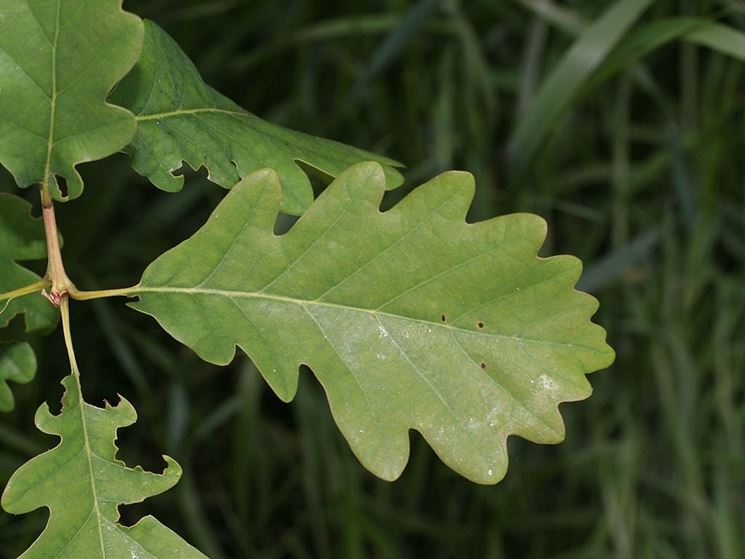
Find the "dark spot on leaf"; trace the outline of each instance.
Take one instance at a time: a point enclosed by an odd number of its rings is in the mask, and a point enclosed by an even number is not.
[[[443,323],[447,321],[447,317],[444,313],[441,317],[441,320]]]
[[[485,326],[483,322],[478,322],[477,325],[479,329],[483,329]]]
[[[481,369],[485,369],[487,368],[487,364],[485,362],[481,362],[480,365]]]

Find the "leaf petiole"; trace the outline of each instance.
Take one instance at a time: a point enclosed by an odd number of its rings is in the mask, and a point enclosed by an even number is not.
[[[50,193],[48,179],[41,184],[42,213],[46,237],[48,261],[47,271],[45,275],[51,286],[50,300],[55,306],[59,306],[60,297],[69,291],[76,288],[67,275],[65,269],[60,246],[54,206]]]
[[[4,293],[0,293],[0,301],[6,301],[0,310],[0,315],[4,312],[13,300],[22,297],[47,289],[50,285],[49,281],[43,278],[42,280],[26,286]]]
[[[138,285],[126,288],[104,290],[88,291],[81,291],[75,288],[69,289],[68,292],[69,297],[75,300],[82,301],[116,297],[134,297],[141,286]]]
[[[77,377],[79,377],[79,369],[77,363],[72,340],[69,310],[69,297],[65,296],[61,299],[60,307],[64,338],[72,373]]]

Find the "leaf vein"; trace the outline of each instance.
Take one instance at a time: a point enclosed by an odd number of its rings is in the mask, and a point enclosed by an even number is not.
[[[455,326],[451,324],[442,324],[431,321],[368,309],[340,304],[324,302],[306,301],[295,298],[258,292],[243,292],[209,288],[179,287],[150,287],[138,286],[133,288],[130,294],[135,295],[146,293],[154,293],[159,294],[170,293],[188,295],[198,295],[261,299],[265,299],[286,302],[298,305],[308,304],[348,310],[382,316],[388,316],[396,319],[425,324],[436,327],[449,328],[455,331],[460,331],[479,336],[483,336],[516,342],[524,342],[530,344],[551,345],[561,347],[570,347],[579,348],[602,355],[606,353],[589,346],[578,344],[533,338],[523,338],[516,336],[486,332],[482,332]]]
[[[538,420],[540,423],[553,432],[555,432],[555,429],[545,422],[545,420],[533,411],[530,408],[522,399],[491,375],[488,374],[481,370],[480,364],[476,362],[466,350],[451,329],[449,333],[452,339],[460,350],[474,366],[478,372],[486,375],[500,390],[504,394],[511,400],[516,403],[525,411]]]
[[[346,209],[344,209],[328,226],[321,235],[316,236],[310,244],[296,257],[290,262],[288,262],[286,268],[266,285],[257,291],[259,293],[263,293],[288,273],[316,246],[331,232],[338,223],[346,214]]]
[[[202,113],[209,113],[224,114],[238,116],[246,116],[247,112],[237,111],[232,111],[216,108],[218,107],[207,107],[203,108],[181,109],[162,113],[144,114],[141,113],[136,116],[136,121],[143,122],[154,120],[165,120],[171,118],[176,118],[184,116],[191,116]]]
[[[484,454],[483,447],[476,439],[474,433],[467,428],[444,397],[440,391],[423,372],[409,356],[405,349],[399,343],[391,330],[386,329],[388,332],[389,338],[399,351],[401,355],[415,372],[420,379],[430,388],[445,407],[461,430],[471,441],[478,454],[488,463],[490,459]],[[376,315],[376,319],[381,328],[385,328],[379,317]]]
[[[391,250],[405,241],[413,234],[421,229],[423,226],[428,224],[427,218],[436,214],[450,199],[446,199],[437,206],[434,210],[423,216],[421,220],[413,227],[398,239],[394,242],[385,247],[374,255],[368,260],[357,268],[355,271],[343,278],[328,289],[315,300],[317,301],[323,300],[328,294],[359,273],[365,268],[370,265],[378,259],[386,254]]]

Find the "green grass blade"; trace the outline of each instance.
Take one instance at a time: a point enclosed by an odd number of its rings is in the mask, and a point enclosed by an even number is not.
[[[722,24],[714,23],[710,23],[705,26],[701,27],[690,33],[685,38],[689,41],[710,48],[723,54],[731,56],[740,60],[745,61],[745,33],[732,27]]]
[[[521,177],[553,124],[623,36],[629,28],[645,11],[652,4],[651,0],[619,0],[598,19],[585,30],[566,53],[545,81],[517,127],[509,143],[509,153],[515,177]]]
[[[745,33],[726,25],[715,23],[699,18],[672,18],[655,21],[639,28],[633,32],[610,54],[600,70],[594,76],[587,88],[589,90],[618,72],[645,57],[654,51],[676,40],[681,40],[705,46],[726,55],[745,60]]]
[[[681,39],[694,32],[711,24],[708,20],[697,18],[672,18],[658,20],[637,28],[633,31],[610,53],[605,62],[590,82],[587,89],[592,88],[623,69],[640,60],[659,48],[673,41]]]
[[[377,50],[360,79],[357,86],[358,91],[366,87],[370,81],[379,75],[392,63],[398,58],[409,43],[414,39],[424,26],[437,12],[440,2],[436,0],[419,0],[408,12],[400,24],[385,40]]]

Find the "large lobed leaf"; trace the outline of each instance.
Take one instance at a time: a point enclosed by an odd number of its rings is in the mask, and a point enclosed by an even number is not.
[[[384,171],[376,162],[354,166],[339,177],[285,236],[274,236],[273,227],[279,210],[281,191],[277,175],[268,169],[251,175],[234,188],[198,233],[151,264],[132,294],[141,297],[134,307],[155,317],[169,333],[212,363],[228,364],[238,345],[251,357],[280,398],[290,401],[296,392],[299,365],[309,365],[326,390],[335,419],[356,455],[367,468],[385,480],[399,477],[409,457],[409,429],[418,430],[447,465],[478,483],[497,483],[507,469],[506,439],[512,433],[542,444],[562,441],[564,428],[557,404],[588,397],[592,391],[584,375],[610,365],[614,355],[601,328],[589,321],[598,307],[595,299],[572,288],[582,272],[580,260],[569,256],[537,258],[546,234],[546,223],[536,215],[516,214],[468,225],[464,220],[475,189],[469,174],[449,172],[419,188],[389,212],[378,211],[385,187]]]
[[[139,468],[131,469],[116,459],[116,447],[114,443],[118,429],[136,422],[136,412],[129,402],[122,398],[118,405],[100,408],[89,405],[82,398],[79,375],[71,374],[63,380],[65,391],[60,415],[53,415],[47,405],[42,405],[36,413],[36,425],[43,432],[61,437],[61,441],[55,448],[27,462],[11,478],[2,495],[2,506],[8,513],[24,514],[45,506],[50,512],[48,524],[34,544],[22,555],[21,559],[118,559],[145,558],[156,559],[202,558],[205,557],[150,515],[131,528],[119,524],[118,505],[137,503],[167,490],[177,483],[181,474],[179,466],[170,458],[164,456],[167,466],[162,475],[146,472]]]
[[[13,175],[21,188],[48,180],[54,197],[59,200],[78,197],[83,189],[83,182],[75,167],[80,163],[103,158],[123,148],[135,134],[136,124],[130,112],[106,103],[105,99],[112,88],[131,68],[138,58],[142,43],[143,27],[141,19],[122,10],[122,0],[0,0],[0,161]],[[61,176],[67,184],[64,189],[54,176]]]
[[[116,89],[111,100],[135,113],[138,126],[136,136],[126,150],[132,155],[132,167],[158,187],[167,191],[179,191],[183,185],[183,176],[173,174],[186,162],[194,171],[205,165],[212,181],[229,189],[242,177],[264,167],[274,168],[281,176],[283,188],[282,210],[287,213],[300,215],[313,202],[313,193],[309,180],[297,163],[302,162],[330,176],[334,177],[350,166],[361,161],[374,160],[384,164],[389,188],[401,185],[402,177],[395,169],[399,163],[349,146],[286,129],[258,118],[205,84],[194,65],[169,35],[154,23],[147,20],[142,56],[133,70]]]
[[[40,260],[46,258],[46,244],[44,230],[41,220],[32,218],[30,203],[10,194],[0,193],[0,293],[8,292],[39,281],[39,276],[17,264],[17,261]],[[15,316],[24,315],[27,333],[38,332],[52,329],[56,323],[58,313],[40,294],[36,293],[7,302],[0,300],[0,328],[5,327]]]

